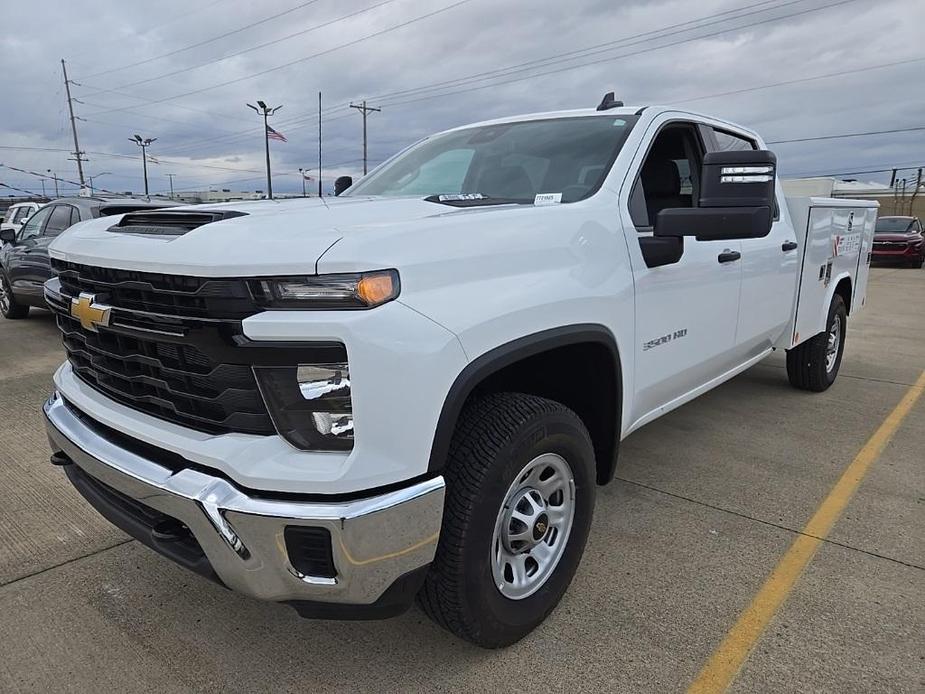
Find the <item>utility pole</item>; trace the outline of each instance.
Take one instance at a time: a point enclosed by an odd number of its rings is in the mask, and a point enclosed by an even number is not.
[[[170,199],[173,199],[174,195],[174,192],[173,179],[176,174],[172,173],[167,173],[169,174],[164,174],[169,178],[170,184]]]
[[[920,190],[922,186],[923,168],[919,168],[917,172],[917,177],[915,187],[913,190],[912,195],[910,202],[909,213],[910,216],[916,216],[914,210],[914,204]]]
[[[74,114],[73,105],[73,100],[70,91],[70,82],[67,76],[65,60],[62,57],[61,62],[65,86],[74,143],[74,157],[77,164],[79,179],[82,189],[85,183],[82,164],[84,153],[79,149],[76,121],[77,119]]]
[[[127,138],[142,148],[143,160],[144,185],[145,187],[145,197],[149,197],[149,192],[146,157],[146,148],[158,139],[156,138],[142,138],[140,135],[136,134],[131,138]]]
[[[55,184],[55,198],[59,197],[58,179],[55,173],[51,169],[47,169],[47,173],[51,174]],[[44,191],[44,186],[43,189]]]
[[[263,116],[266,162],[267,184],[267,191],[268,199],[273,199],[271,173],[269,145],[268,117],[272,115],[277,111],[282,108],[282,105],[275,107],[268,107],[265,102],[258,100],[256,106],[249,104],[245,104],[259,114]]]
[[[379,108],[368,106],[366,100],[363,100],[361,104],[354,104],[352,103],[348,106],[357,110],[362,114],[363,128],[363,174],[367,175],[367,116],[369,112],[381,112],[381,108]]]
[[[318,195],[320,199],[323,195],[322,184],[322,93],[320,90],[318,93],[318,167],[319,171],[318,186]]]

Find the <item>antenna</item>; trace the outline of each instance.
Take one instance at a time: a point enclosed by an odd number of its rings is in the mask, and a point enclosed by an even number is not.
[[[624,106],[624,102],[615,99],[615,93],[611,91],[605,94],[602,100],[595,110],[599,111],[603,111]]]

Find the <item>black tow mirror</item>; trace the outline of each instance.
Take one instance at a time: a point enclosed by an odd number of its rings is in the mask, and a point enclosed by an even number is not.
[[[699,240],[759,238],[769,235],[772,226],[775,206],[776,157],[772,152],[764,150],[747,150],[743,151],[713,152],[705,155],[702,170],[699,203],[698,207],[660,210],[655,223],[654,236],[694,236]]]
[[[352,186],[353,181],[351,176],[341,176],[336,179],[334,183],[334,192],[335,196],[339,196],[343,192]]]
[[[16,232],[14,229],[7,228],[3,229],[0,229],[0,242],[9,244],[13,245],[16,241]]]

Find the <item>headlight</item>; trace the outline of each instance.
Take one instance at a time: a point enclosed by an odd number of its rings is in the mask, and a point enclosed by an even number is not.
[[[353,448],[353,420],[349,370],[347,363],[307,364],[289,367],[253,367],[260,389],[277,430],[285,439],[298,448],[305,450],[346,451]]]
[[[398,297],[400,290],[400,282],[397,270],[383,270],[375,272],[257,279],[251,281],[251,289],[259,304],[267,308],[320,309],[366,309],[381,305]]]

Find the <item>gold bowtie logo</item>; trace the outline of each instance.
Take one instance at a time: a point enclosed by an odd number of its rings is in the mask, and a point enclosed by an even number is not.
[[[70,312],[72,317],[77,318],[80,322],[83,328],[94,332],[98,331],[98,326],[109,326],[111,307],[104,305],[95,303],[95,295],[88,293],[80,293],[79,297],[72,298]]]

